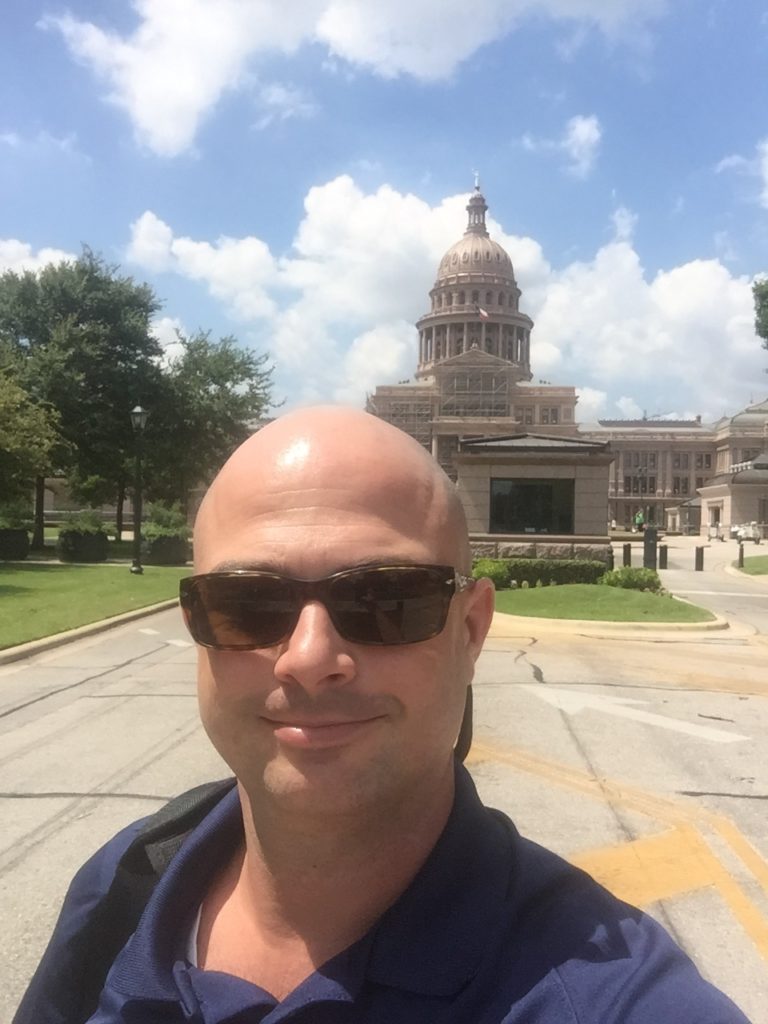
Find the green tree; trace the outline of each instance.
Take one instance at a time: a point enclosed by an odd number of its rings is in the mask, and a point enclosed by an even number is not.
[[[51,454],[58,440],[56,414],[51,410],[34,402],[26,392],[5,372],[0,372],[0,501],[7,501],[29,494],[35,477],[45,472],[50,464]]]
[[[272,403],[272,369],[266,356],[241,347],[232,336],[212,341],[209,332],[200,331],[190,337],[178,335],[181,351],[165,368],[162,381],[163,397],[151,411],[145,436],[147,496],[167,502],[180,501],[185,508],[191,488],[210,480],[235,447],[250,435],[253,421],[263,417]]]
[[[150,331],[151,319],[161,306],[151,288],[119,274],[119,270],[85,247],[79,259],[46,266],[40,272],[6,273],[0,276],[0,340],[16,354],[18,382],[36,403],[54,408],[58,414],[59,444],[54,452],[58,469],[67,473],[76,494],[96,504],[111,497],[120,509],[131,478],[133,443],[129,413],[138,400],[150,407],[162,390],[160,365],[161,347]],[[42,544],[42,478],[37,479],[36,528],[33,543]]]
[[[763,346],[768,349],[768,279],[763,279],[753,283],[753,292],[755,308],[755,330],[757,334],[763,341]]]

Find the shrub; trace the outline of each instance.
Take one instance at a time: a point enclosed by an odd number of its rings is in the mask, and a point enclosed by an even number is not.
[[[520,586],[543,586],[555,584],[584,583],[596,583],[605,572],[604,562],[579,559],[518,558],[508,559],[493,559],[483,558],[476,561],[473,571],[475,578],[483,576],[491,578],[498,589],[503,589]]]
[[[473,567],[473,575],[475,579],[482,578],[487,578],[491,579],[497,589],[505,589],[509,587],[510,583],[510,579],[508,567],[508,561],[500,559],[481,558],[476,561]]]
[[[186,517],[182,511],[179,504],[167,505],[160,503],[154,503],[151,509],[148,521],[142,525],[142,536],[148,540],[153,540],[159,537],[173,537],[182,539],[186,541],[190,538],[191,531],[187,523]]]
[[[189,542],[191,531],[178,503],[170,506],[160,503],[154,503],[150,512],[149,521],[142,526],[143,546],[143,557],[148,564],[163,565],[184,565],[190,557]]]
[[[13,530],[28,529],[31,523],[32,516],[30,508],[27,503],[22,500],[5,502],[0,505],[0,529],[6,530],[9,529]]]
[[[658,592],[662,589],[661,579],[655,569],[645,568],[622,567],[608,572],[601,576],[598,582],[605,585],[627,589]]]
[[[65,524],[60,531],[59,538],[66,532],[73,532],[81,534],[102,534],[107,535],[107,529],[103,521],[100,513],[94,509],[88,509],[75,513],[71,513],[66,516],[64,520]]]
[[[7,560],[14,561],[26,559],[29,553],[30,547],[29,536],[25,528],[0,527],[0,560]]]
[[[553,584],[595,583],[606,570],[603,562],[579,559],[516,558],[505,561],[508,567],[508,577],[510,581],[515,581],[520,585],[526,583],[530,586],[537,586],[540,580],[542,586]]]

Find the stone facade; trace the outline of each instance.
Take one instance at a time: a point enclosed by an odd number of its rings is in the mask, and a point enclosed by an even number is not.
[[[477,185],[467,204],[468,222],[464,236],[443,255],[430,296],[430,310],[418,320],[419,342],[417,367],[413,381],[378,387],[368,399],[367,410],[403,429],[427,448],[459,486],[474,531],[489,530],[490,475],[473,477],[465,443],[469,438],[539,437],[580,439],[610,446],[611,462],[591,474],[564,455],[574,482],[574,533],[605,534],[609,527],[629,528],[640,510],[646,523],[687,530],[698,529],[698,517],[680,515],[680,508],[739,467],[743,468],[768,448],[768,400],[757,403],[737,414],[707,425],[700,420],[672,420],[653,417],[620,421],[605,420],[578,424],[576,387],[533,381],[530,357],[531,318],[521,309],[521,294],[508,253],[488,236],[485,218],[488,206]],[[718,506],[706,500],[700,530],[706,533],[713,517],[720,516],[723,528],[740,521],[747,505],[730,499]],[[542,475],[532,453],[529,464],[513,466],[520,480]],[[767,512],[758,500],[755,513],[768,536]],[[513,465],[506,456],[506,473]]]

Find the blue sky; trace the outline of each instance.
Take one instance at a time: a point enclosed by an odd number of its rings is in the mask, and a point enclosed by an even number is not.
[[[520,306],[536,320],[531,349],[534,377],[579,388],[581,418],[698,414],[713,419],[768,394],[768,355],[754,336],[751,281],[768,270],[768,5],[751,0],[393,0],[134,0],[51,2],[6,0],[0,50],[0,269],[31,267],[78,252],[83,242],[154,288],[164,304],[155,330],[170,345],[176,330],[210,329],[270,354],[276,366],[276,395],[290,405],[318,399],[359,404],[375,385],[404,379],[416,369],[415,319],[426,310],[440,254],[463,233],[474,168],[489,204],[491,233],[510,251],[523,297]]]

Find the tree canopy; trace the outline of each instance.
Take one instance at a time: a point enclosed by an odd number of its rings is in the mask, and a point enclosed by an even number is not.
[[[239,346],[231,335],[214,342],[208,332],[200,331],[189,337],[178,334],[179,352],[167,365],[162,376],[162,397],[151,413],[146,432],[146,484],[148,497],[168,501],[180,500],[184,505],[191,487],[209,481],[234,448],[249,436],[252,422],[264,415],[271,403],[272,369],[265,356]]]
[[[763,341],[764,348],[768,348],[768,278],[754,282],[753,287],[753,292],[755,307],[755,330],[757,334]]]
[[[190,488],[210,478],[234,447],[249,434],[248,423],[264,415],[271,402],[271,370],[266,358],[240,346],[232,336],[214,342],[203,330],[190,337],[178,336],[179,354],[169,360],[152,331],[152,319],[161,304],[150,287],[122,274],[86,247],[79,259],[48,265],[38,272],[6,272],[0,276],[0,368],[5,374],[5,409],[15,409],[17,428],[6,440],[4,421],[0,420],[0,452],[6,452],[8,469],[18,479],[64,473],[75,496],[84,504],[117,503],[119,527],[123,498],[133,483],[135,443],[129,412],[138,402],[151,412],[144,440],[146,493],[149,497],[185,503]],[[42,482],[38,479],[38,535],[42,537]],[[22,459],[18,440],[27,437],[28,458]]]
[[[33,402],[28,394],[4,372],[0,372],[0,498],[5,501],[19,497],[29,488],[30,481],[38,474],[44,472],[50,462],[51,452],[57,442],[57,416],[53,410]]]

